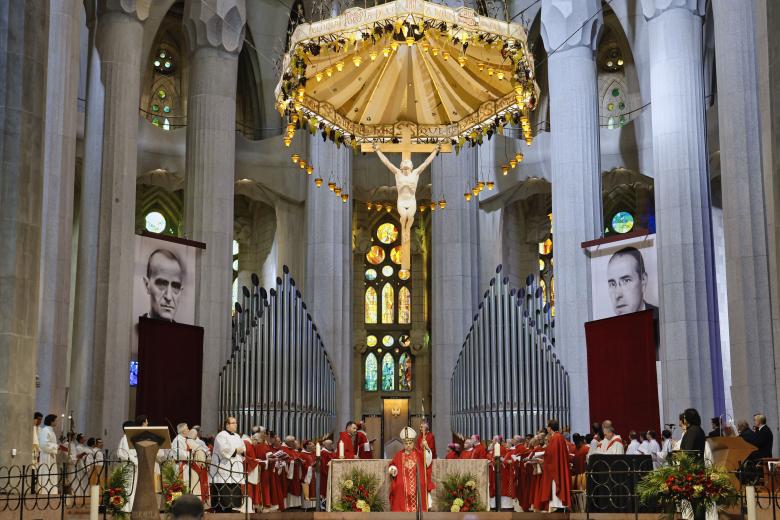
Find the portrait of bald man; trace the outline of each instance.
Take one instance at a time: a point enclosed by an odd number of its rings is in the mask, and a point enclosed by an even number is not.
[[[178,303],[184,289],[186,278],[186,270],[183,262],[175,253],[167,249],[160,248],[153,251],[148,258],[146,272],[143,280],[149,299],[149,310],[144,316],[150,318],[175,322]]]

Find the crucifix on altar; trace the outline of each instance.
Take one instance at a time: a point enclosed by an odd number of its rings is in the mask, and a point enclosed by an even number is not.
[[[430,164],[438,153],[451,151],[451,145],[439,143],[413,143],[411,130],[410,126],[404,125],[401,129],[401,139],[399,143],[363,144],[362,151],[374,151],[386,167],[394,174],[398,193],[397,202],[397,207],[400,218],[402,242],[401,247],[401,269],[409,271],[410,267],[410,243],[411,231],[417,206],[416,197],[416,190],[419,176]],[[414,152],[431,153],[418,167],[414,168],[411,154]],[[395,166],[384,154],[384,152],[401,152],[401,161],[399,166]]]

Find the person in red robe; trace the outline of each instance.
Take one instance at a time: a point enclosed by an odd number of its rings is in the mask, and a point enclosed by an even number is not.
[[[476,458],[474,455],[474,443],[473,439],[469,438],[464,441],[463,449],[460,454],[459,458],[466,460]]]
[[[301,464],[301,470],[303,478],[303,483],[302,487],[303,495],[303,508],[307,509],[315,507],[315,501],[316,494],[314,473],[315,467],[315,445],[313,441],[309,440],[304,442],[304,448],[298,453]]]
[[[263,513],[278,510],[279,499],[276,495],[276,487],[272,483],[272,476],[275,463],[272,457],[273,451],[267,437],[265,428],[260,427],[255,435],[259,439],[254,447],[256,459],[259,461],[260,479],[260,501],[256,503],[257,507],[262,508]]]
[[[537,511],[554,511],[558,509],[570,508],[571,498],[571,474],[569,462],[569,452],[565,440],[559,430],[559,424],[557,420],[551,418],[547,426],[548,433],[547,444],[542,462],[541,484],[539,490],[539,494],[534,504]]]
[[[472,437],[473,442],[474,452],[473,458],[478,459],[483,459],[487,458],[488,454],[487,450],[482,443],[479,435],[474,434]]]
[[[326,498],[327,490],[327,485],[331,460],[337,457],[333,450],[333,440],[327,439],[321,444],[320,473],[320,496],[323,500]]]
[[[401,432],[400,436],[404,443],[404,449],[397,452],[388,468],[388,472],[391,478],[389,497],[392,512],[416,512],[419,503],[423,512],[429,511],[430,492],[436,487],[431,478],[432,453],[423,439],[422,449],[418,450],[415,446],[416,431],[409,427],[405,427]]]
[[[256,453],[255,446],[259,443],[255,433],[251,438],[244,439],[245,448],[244,457],[244,469],[246,473],[246,495],[249,499],[248,508],[253,509],[255,507],[262,508],[262,489],[260,475],[260,463]]]
[[[575,450],[572,471],[572,489],[585,491],[586,487],[586,471],[588,454],[590,450],[590,446],[586,443],[584,438],[580,434],[575,434],[574,437]]]
[[[357,448],[357,458],[362,459],[372,459],[373,457],[371,446],[366,433],[364,430],[364,423],[361,421],[356,423],[357,429],[355,436],[355,441]]]
[[[515,489],[515,466],[512,458],[515,453],[517,448],[515,439],[509,440],[502,457],[501,484],[501,505],[502,509],[513,509],[516,496]]]
[[[448,452],[444,459],[448,459],[446,460],[460,459],[461,451],[461,445],[457,443],[450,443],[448,446]]]
[[[513,454],[511,456],[514,468],[514,487],[516,510],[523,510],[523,505],[524,495],[527,495],[526,489],[525,472],[525,461],[530,451],[528,447],[526,439],[517,436]]]
[[[336,447],[337,449],[337,457],[341,458],[343,448],[343,459],[355,459],[358,452],[357,447],[357,425],[353,420],[346,423],[345,431],[340,432],[339,437],[339,441]]]
[[[434,434],[430,430],[429,425],[427,421],[423,419],[420,423],[420,433],[416,440],[416,448],[421,449],[423,439],[426,441],[428,446],[432,453],[432,457],[435,459],[437,458],[437,454]]]
[[[266,467],[264,469],[264,474],[268,473],[269,494],[272,505],[271,510],[275,510],[284,511],[286,495],[284,485],[286,462],[276,455],[279,451],[283,453],[281,439],[270,430],[268,436],[269,441]]]
[[[294,436],[286,436],[285,440],[280,449],[287,455],[286,466],[282,479],[285,499],[285,507],[289,508],[302,507],[302,497],[303,477],[302,475],[300,455],[297,449],[297,442]]]

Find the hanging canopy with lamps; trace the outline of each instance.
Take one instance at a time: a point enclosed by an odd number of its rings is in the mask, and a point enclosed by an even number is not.
[[[421,0],[398,0],[366,9],[355,7],[334,18],[298,25],[291,37],[289,51],[283,58],[281,78],[275,90],[277,107],[287,122],[286,145],[298,129],[321,134],[335,143],[369,151],[378,143],[383,151],[403,151],[392,146],[404,145],[405,152],[431,151],[438,142],[446,152],[450,146],[478,145],[508,124],[521,124],[526,140],[530,144],[529,112],[535,108],[539,93],[525,31],[521,25],[480,16],[470,7],[453,8]]]

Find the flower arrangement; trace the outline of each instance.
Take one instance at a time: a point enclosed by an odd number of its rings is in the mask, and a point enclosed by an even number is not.
[[[340,484],[340,496],[333,506],[333,511],[350,512],[380,512],[384,510],[384,504],[377,492],[380,484],[379,479],[375,476],[366,473],[357,469],[352,469],[345,477]]]
[[[129,497],[128,487],[132,486],[132,480],[134,477],[134,469],[131,463],[120,463],[110,474],[107,487],[103,491],[102,503],[106,508],[107,512],[111,514],[114,518],[122,519],[129,518],[129,514],[121,510],[125,507]]]
[[[169,461],[161,464],[162,491],[165,503],[165,510],[169,511],[174,501],[189,491],[180,475],[178,464]]]
[[[435,500],[436,506],[438,511],[463,512],[484,511],[485,507],[481,500],[480,494],[477,488],[476,477],[472,474],[453,473],[446,476],[437,490]]]
[[[637,493],[643,503],[656,502],[672,517],[678,507],[684,516],[703,517],[709,510],[723,508],[738,503],[738,494],[727,473],[721,469],[709,466],[697,458],[682,454],[676,458],[672,465],[660,467],[644,476],[637,486]]]

